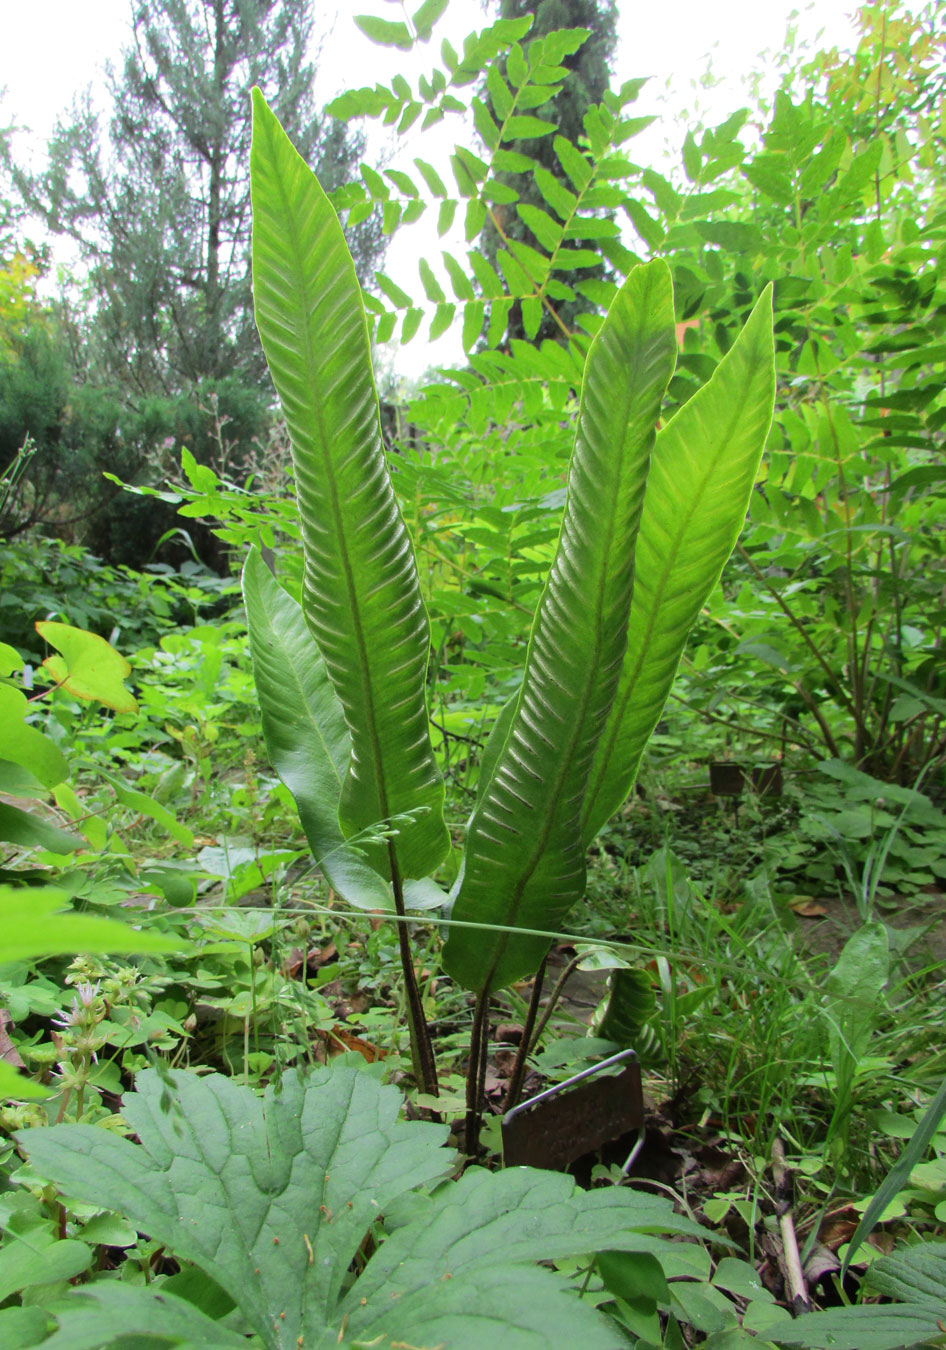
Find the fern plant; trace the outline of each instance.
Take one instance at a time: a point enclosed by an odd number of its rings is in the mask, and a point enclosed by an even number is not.
[[[765,291],[714,376],[658,433],[661,405],[675,365],[674,302],[669,268],[659,259],[632,269],[587,352],[560,540],[533,619],[521,688],[497,720],[482,763],[480,792],[466,835],[459,881],[449,902],[453,919],[476,927],[452,926],[444,951],[445,971],[477,996],[470,1065],[483,1063],[489,993],[536,971],[551,944],[549,936],[584,892],[586,846],[627,795],[664,703],[689,630],[717,579],[741,527],[773,411],[774,381],[771,294]],[[429,632],[412,546],[384,459],[364,306],[341,226],[324,192],[255,90],[252,160],[254,283],[258,327],[292,440],[305,563],[302,609],[277,586],[255,553],[247,561],[244,584],[255,673],[269,754],[296,799],[313,852],[333,888],[353,905],[375,909],[381,900],[397,912],[415,1072],[425,1092],[437,1091],[436,1067],[411,959],[405,914],[414,900],[430,901],[433,874],[449,850],[442,781],[428,730],[426,692]],[[480,1092],[472,1069],[468,1101],[473,1124]]]

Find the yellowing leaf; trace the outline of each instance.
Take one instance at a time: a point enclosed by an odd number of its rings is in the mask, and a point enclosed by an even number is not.
[[[130,664],[104,639],[97,635],[62,623],[45,621],[34,624],[40,635],[63,655],[49,657],[42,663],[50,674],[67,692],[80,699],[98,701],[118,712],[137,712],[137,702],[122,682],[131,672]]]

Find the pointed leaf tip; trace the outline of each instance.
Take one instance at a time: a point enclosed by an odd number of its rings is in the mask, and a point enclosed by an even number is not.
[[[322,188],[262,99],[257,99],[251,159],[254,300],[258,329],[289,431],[298,491],[305,563],[303,610],[340,703],[352,742],[338,809],[344,835],[374,835],[397,817],[413,821],[382,841],[364,844],[373,866],[390,877],[395,863],[402,878],[422,878],[435,870],[450,847],[443,815],[443,782],[430,741],[425,694],[430,637],[411,540],[400,512],[383,451],[365,311],[353,262],[338,218]]]

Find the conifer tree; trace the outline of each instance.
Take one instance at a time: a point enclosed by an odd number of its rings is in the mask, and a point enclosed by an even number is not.
[[[52,230],[73,237],[91,268],[97,353],[105,371],[135,395],[174,393],[234,374],[262,383],[263,368],[253,325],[249,272],[249,89],[258,83],[302,153],[329,188],[345,180],[360,159],[362,144],[344,125],[319,112],[313,99],[312,7],[308,0],[132,0],[132,41],[119,71],[108,72],[113,112],[104,138],[88,96],[60,123],[50,145],[47,171],[34,179],[20,173],[21,189]],[[366,270],[379,247],[369,228],[356,241]]]

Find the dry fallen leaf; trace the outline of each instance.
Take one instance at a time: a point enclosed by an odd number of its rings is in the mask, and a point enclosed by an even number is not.
[[[811,897],[805,896],[798,896],[788,903],[793,912],[802,917],[821,917],[826,915],[828,911],[825,905]]]
[[[21,1069],[25,1067],[24,1063],[8,1034],[6,1028],[12,1025],[12,1019],[6,1009],[0,1008],[0,1060],[15,1068]]]
[[[339,1023],[328,1030],[318,1030],[316,1034],[325,1047],[326,1056],[330,1059],[347,1051],[353,1051],[359,1054],[369,1063],[385,1058],[389,1052],[356,1036]]]

